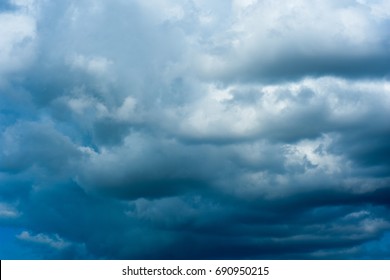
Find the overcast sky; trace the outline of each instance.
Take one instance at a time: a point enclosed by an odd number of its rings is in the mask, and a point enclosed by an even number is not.
[[[2,0],[0,7],[0,259],[390,259],[390,1],[386,0],[183,0],[60,0]]]

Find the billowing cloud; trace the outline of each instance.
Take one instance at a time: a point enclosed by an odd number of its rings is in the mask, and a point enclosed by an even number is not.
[[[13,0],[0,5],[0,109],[0,235],[6,246],[0,248],[0,258],[67,259],[323,259],[333,258],[362,259],[389,258],[390,202],[390,164],[388,160],[390,129],[390,66],[388,1],[264,1],[139,1],[65,0],[54,3],[38,0]]]
[[[200,54],[199,67],[205,77],[222,79],[227,82],[232,80],[245,81],[282,81],[307,76],[338,75],[346,77],[372,77],[386,75],[389,69],[388,13],[378,11],[385,10],[388,5],[385,1],[345,1],[341,2],[316,0],[317,1],[293,1],[287,4],[280,1],[243,1],[233,1],[230,20],[227,31],[218,30],[209,38],[207,51]]]

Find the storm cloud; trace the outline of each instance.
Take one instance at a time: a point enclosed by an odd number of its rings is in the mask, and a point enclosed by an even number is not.
[[[269,1],[265,0],[231,1],[120,1],[87,0],[77,1],[10,0],[0,5],[0,238],[0,259],[388,259],[390,255],[390,73],[390,7],[388,1],[347,0],[343,1]]]

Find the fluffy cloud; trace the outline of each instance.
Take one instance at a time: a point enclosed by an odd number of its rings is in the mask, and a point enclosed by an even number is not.
[[[2,39],[0,45],[0,86],[7,82],[5,75],[17,72],[22,69],[27,65],[31,63],[34,51],[34,42],[36,35],[36,30],[34,18],[24,13],[19,13],[5,12],[0,14],[0,35]]]
[[[341,2],[317,0],[319,1],[294,1],[287,4],[280,1],[249,1],[246,5],[233,3],[231,14],[231,19],[228,26],[228,32],[220,30],[208,38],[213,44],[207,40],[208,50],[200,55],[199,66],[205,77],[218,78],[227,82],[232,80],[247,81],[279,81],[304,76],[339,75],[349,77],[369,77],[387,74],[389,69],[388,30],[388,14],[377,15],[379,6],[385,9],[387,4],[383,2],[372,3],[355,1],[345,1]]]
[[[136,1],[132,2],[91,0],[50,2],[49,1],[12,1],[0,6],[0,36],[0,121],[0,227],[5,230],[0,236],[8,245],[0,250],[0,258],[190,259],[215,258],[268,258],[272,259],[313,258],[388,258],[389,250],[379,248],[388,246],[390,165],[386,156],[390,151],[388,140],[390,136],[389,23],[387,1],[294,1],[288,4],[281,1]]]

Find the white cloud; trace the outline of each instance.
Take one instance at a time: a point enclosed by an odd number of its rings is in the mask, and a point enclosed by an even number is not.
[[[363,232],[371,233],[375,233],[380,232],[384,229],[389,229],[390,227],[390,223],[387,221],[381,218],[376,218],[370,219],[372,218],[367,218],[362,221],[360,225]]]
[[[122,120],[125,120],[130,121],[135,119],[136,118],[137,118],[135,110],[137,105],[137,103],[136,99],[130,96],[127,96],[123,103],[118,109],[116,113],[117,117]]]
[[[31,63],[34,56],[34,51],[36,35],[36,23],[34,17],[19,13],[0,13],[0,39],[1,37],[0,46],[0,83],[4,82],[5,78],[4,75],[26,68]]]
[[[0,202],[0,219],[10,219],[19,217],[20,215],[19,211],[13,206],[5,203]]]
[[[382,108],[379,112],[387,112],[390,105],[389,99],[388,82],[383,80],[369,81],[356,81],[330,77],[315,79],[311,78],[295,82],[268,86],[235,84],[225,87],[219,88],[212,84],[206,84],[202,89],[203,93],[193,103],[175,108],[168,107],[165,111],[165,115],[168,121],[162,125],[179,136],[207,141],[213,139],[220,138],[236,140],[257,137],[269,139],[289,137],[295,138],[294,133],[299,137],[318,137],[322,133],[337,131],[342,127],[352,126],[369,118],[377,111],[378,107]]]
[[[326,71],[330,74],[336,70],[337,60],[348,58],[358,61],[365,56],[375,56],[379,54],[389,54],[386,48],[387,29],[385,26],[386,18],[379,18],[371,14],[371,10],[352,1],[340,3],[341,2],[320,0],[312,1],[302,1],[298,0],[287,3],[280,1],[267,1],[247,2],[239,1],[241,5],[234,4],[233,15],[227,26],[225,26],[224,38],[220,36],[221,31],[217,30],[205,40],[205,44],[218,41],[217,45],[213,48],[204,47],[199,55],[201,60],[195,62],[200,72],[207,77],[213,78],[240,79],[252,79],[263,80],[270,77],[281,78],[291,70],[289,75],[293,75],[294,68],[296,75],[310,75],[310,72]],[[302,73],[301,67],[306,68]],[[346,69],[347,72],[354,69]],[[246,8],[248,4],[251,8]]]
[[[95,56],[89,57],[79,54],[72,56],[68,61],[71,66],[79,69],[83,70],[92,75],[97,75],[97,76],[105,74],[108,72],[110,67],[113,63],[112,61],[104,57]]]
[[[286,151],[286,165],[300,165],[304,166],[306,172],[318,172],[318,169],[330,176],[334,175],[341,172],[343,170],[344,172],[349,169],[348,165],[348,161],[341,156],[329,153],[328,150],[332,142],[332,138],[327,135],[323,135],[322,137],[314,140],[303,140],[296,144],[289,144],[285,145]]]
[[[370,212],[369,212],[365,210],[363,210],[359,211],[350,213],[344,217],[347,219],[358,219],[364,217],[366,217],[370,215]]]
[[[72,243],[66,241],[62,238],[56,234],[51,236],[47,235],[48,234],[39,233],[35,235],[27,231],[24,231],[17,235],[17,238],[24,241],[33,243],[41,245],[48,246],[54,249],[61,250],[66,248],[70,246],[71,244]]]
[[[368,7],[373,15],[374,16],[379,18],[380,19],[385,19],[390,17],[390,5],[389,1],[385,0],[358,0],[357,2]]]

